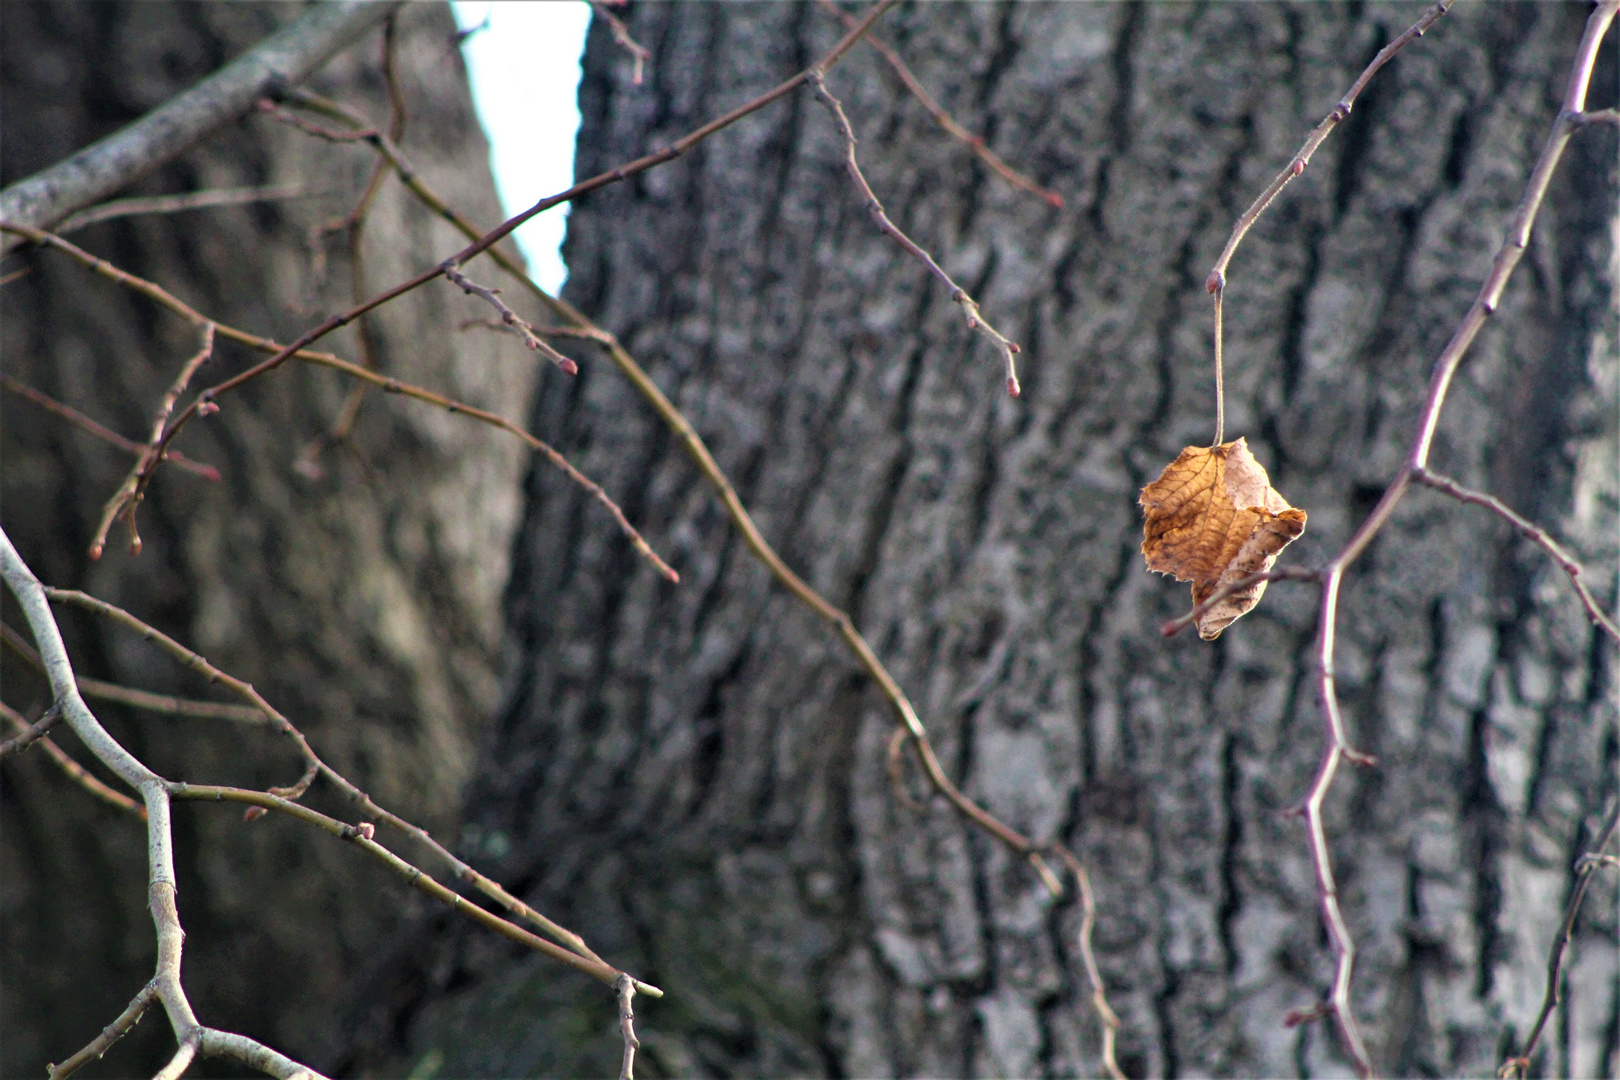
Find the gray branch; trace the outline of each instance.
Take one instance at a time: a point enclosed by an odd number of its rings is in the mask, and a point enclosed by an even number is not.
[[[47,229],[76,211],[100,201],[163,164],[174,159],[246,113],[272,87],[296,85],[400,6],[400,2],[343,1],[321,4],[189,90],[177,96],[131,124],[62,161],[0,191],[0,220]],[[18,243],[16,237],[7,237],[2,251]]]

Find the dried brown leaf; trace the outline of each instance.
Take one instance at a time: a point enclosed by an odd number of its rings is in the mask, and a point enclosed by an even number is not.
[[[1258,572],[1269,570],[1281,550],[1304,532],[1307,514],[1290,506],[1270,485],[1268,476],[1241,438],[1215,447],[1188,447],[1142,492],[1139,501],[1145,512],[1143,552],[1149,569],[1192,583],[1194,605],[1201,603],[1224,586]],[[1267,586],[1264,580],[1222,599],[1198,620],[1200,637],[1213,641],[1225,627],[1257,605]]]

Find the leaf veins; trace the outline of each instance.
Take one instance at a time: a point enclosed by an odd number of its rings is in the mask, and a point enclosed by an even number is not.
[[[1225,585],[1270,568],[1281,550],[1304,532],[1307,514],[1291,507],[1270,485],[1268,476],[1241,438],[1215,447],[1187,447],[1156,480],[1142,490],[1139,501],[1145,512],[1143,552],[1149,569],[1192,583],[1194,605],[1201,603]],[[1203,640],[1214,640],[1232,622],[1253,608],[1266,590],[1264,580],[1223,598],[1197,621]]]

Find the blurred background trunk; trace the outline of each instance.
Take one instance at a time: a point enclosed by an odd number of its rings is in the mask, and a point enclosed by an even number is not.
[[[960,784],[1014,827],[1074,844],[1097,874],[1099,951],[1131,1075],[1338,1075],[1347,1064],[1327,1025],[1283,1026],[1284,1014],[1320,1000],[1332,974],[1300,823],[1284,815],[1306,792],[1323,745],[1309,657],[1318,591],[1284,584],[1214,644],[1157,635],[1189,590],[1143,571],[1136,494],[1183,446],[1208,441],[1213,421],[1206,275],[1236,218],[1380,47],[1421,15],[1421,5],[908,4],[878,26],[957,119],[1067,200],[1061,211],[1009,187],[938,129],[863,45],[828,76],[860,135],[862,164],[893,217],[971,291],[995,325],[1023,344],[1024,398],[1005,397],[998,364],[925,272],[876,231],[840,168],[841,145],[824,109],[801,91],[660,169],[582,200],[570,220],[568,297],[621,338],[702,433],[788,564],[847,611],[906,688]],[[647,1074],[1029,1076],[1096,1072],[1099,1041],[1076,960],[1077,908],[1050,902],[1028,868],[934,800],[916,814],[890,794],[883,755],[893,716],[830,630],[767,579],[674,439],[604,361],[570,380],[543,373],[532,424],[612,490],[684,580],[663,584],[559,477],[534,469],[507,599],[510,670],[468,799],[465,838],[487,869],[669,996],[638,1002]],[[1361,953],[1353,996],[1381,1069],[1393,1075],[1487,1074],[1528,1029],[1575,858],[1615,786],[1614,650],[1588,624],[1558,568],[1484,512],[1416,490],[1346,582],[1338,659],[1351,731],[1380,767],[1340,774],[1327,813],[1345,904]],[[1228,298],[1228,439],[1242,435],[1310,526],[1284,564],[1317,565],[1340,547],[1394,474],[1410,440],[1430,366],[1479,287],[1557,107],[1586,5],[1461,5],[1386,70],[1236,256]],[[1446,406],[1432,464],[1544,523],[1582,554],[1606,603],[1615,598],[1616,380],[1611,243],[1616,135],[1582,133],[1557,177],[1531,251]],[[365,988],[347,1068],[415,1068],[417,1076],[608,1075],[619,1053],[609,994],[459,923],[409,940]],[[578,174],[588,176],[671,141],[811,63],[843,29],[810,4],[641,4],[624,16],[654,57],[644,86],[599,23],[587,48]],[[1612,879],[1591,897],[1542,1069],[1562,1075],[1613,1075],[1619,1031]],[[1593,108],[1614,101],[1613,47],[1594,78]]]
[[[100,510],[133,459],[11,393],[3,394],[4,527],[42,579],[120,603],[256,686],[302,728],[327,759],[382,803],[453,839],[459,790],[473,763],[474,734],[496,704],[500,592],[520,511],[525,451],[510,438],[397,398],[369,395],[351,441],[318,456],[319,471],[294,467],[308,446],[332,428],[350,387],[340,375],[292,365],[222,401],[219,415],[191,426],[176,447],[220,469],[219,484],[165,468],[138,512],[145,551],[132,559],[118,525],[99,564],[85,558]],[[240,809],[180,805],[175,811],[186,984],[204,1022],[252,1034],[298,1057],[327,1054],[332,1002],[354,968],[411,910],[411,891],[331,841],[278,814],[245,826]],[[38,747],[5,762],[0,820],[0,1075],[38,1075],[95,1036],[151,976],[155,958],[142,827],[70,785]],[[284,341],[351,300],[345,234],[328,237],[326,277],[311,268],[310,228],[349,212],[376,157],[365,145],[332,146],[263,118],[249,118],[125,195],[267,185],[303,187],[309,196],[267,204],[114,220],[68,238],[167,288],[211,317]],[[294,4],[6,3],[3,8],[3,183],[31,174],[160,105],[306,10]],[[199,340],[190,325],[54,253],[12,255],[4,269],[28,271],[0,289],[4,373],[141,440],[158,401]],[[493,223],[500,217],[447,8],[412,4],[400,15],[398,59],[409,122],[402,143],[424,174],[470,216]],[[456,322],[486,313],[441,282],[379,312],[372,325],[384,370],[500,411],[528,399],[534,364],[521,347],[487,331],[456,334]],[[175,779],[267,786],[295,781],[302,766],[284,739],[259,731],[91,704],[106,724],[152,767]],[[80,673],[162,692],[208,696],[201,681],[134,635],[66,608],[59,613]],[[366,235],[367,271],[378,288],[416,272],[462,246],[454,231],[388,180],[379,194]],[[386,121],[379,30],[333,61],[310,85]],[[149,1017],[104,1063],[102,1075],[149,1075],[173,1054],[173,1037],[162,1017]],[[4,659],[5,701],[21,709],[44,701],[43,686],[9,653]],[[210,385],[262,358],[222,340],[194,387]],[[358,360],[353,327],[322,346]],[[353,811],[317,785],[309,799],[349,819]],[[88,761],[64,727],[57,738]]]

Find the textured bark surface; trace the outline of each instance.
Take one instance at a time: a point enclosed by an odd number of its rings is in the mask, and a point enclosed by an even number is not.
[[[1022,345],[1023,399],[1005,397],[998,366],[933,281],[876,231],[846,182],[830,117],[801,92],[658,170],[580,202],[571,220],[569,296],[625,342],[697,426],[788,563],[849,612],[916,702],[948,766],[968,791],[1018,829],[1070,841],[1094,868],[1100,911],[1096,942],[1132,1075],[1340,1075],[1348,1067],[1325,1025],[1283,1026],[1284,1013],[1320,999],[1332,974],[1300,823],[1284,814],[1306,791],[1323,745],[1309,662],[1316,590],[1284,583],[1214,644],[1156,633],[1189,597],[1141,567],[1137,491],[1187,444],[1208,443],[1213,413],[1205,275],[1235,219],[1380,46],[1418,17],[1420,5],[907,5],[880,26],[957,118],[1068,201],[1061,211],[1006,187],[938,129],[863,47],[828,76],[857,126],[866,173],[893,216],[981,301],[987,317]],[[469,852],[608,957],[669,991],[638,1003],[647,1074],[1030,1076],[1096,1072],[1098,1038],[1076,962],[1077,908],[1051,902],[1028,869],[933,800],[918,814],[893,797],[883,767],[892,715],[830,631],[767,579],[673,439],[605,362],[542,377],[532,424],[603,480],[684,578],[673,588],[651,574],[573,488],[535,470],[508,594],[511,669],[467,805]],[[1574,858],[1615,784],[1615,664],[1553,565],[1482,512],[1418,490],[1351,573],[1341,604],[1340,684],[1354,739],[1382,765],[1340,776],[1327,813],[1349,923],[1361,950],[1353,996],[1381,1069],[1393,1075],[1488,1074],[1532,1019]],[[1430,365],[1478,288],[1558,104],[1585,5],[1462,5],[1390,67],[1239,251],[1228,296],[1227,438],[1242,436],[1310,526],[1283,562],[1310,566],[1338,549],[1392,476],[1410,439]],[[1616,377],[1612,271],[1613,129],[1582,133],[1557,178],[1530,253],[1452,392],[1431,463],[1544,523],[1586,557],[1599,595],[1615,598]],[[442,926],[359,1018],[348,1067],[462,1075],[607,1075],[619,1054],[609,994],[485,936]],[[579,173],[587,176],[670,141],[805,66],[842,31],[813,5],[645,5],[625,15],[655,59],[642,87],[599,24],[587,51]],[[1619,1036],[1613,879],[1592,895],[1543,1067],[1549,1075],[1613,1075]],[[1594,108],[1613,102],[1613,47],[1594,78]]]
[[[326,452],[324,480],[294,470],[301,451],[330,428],[350,387],[339,375],[292,366],[220,401],[222,412],[189,428],[175,445],[224,473],[218,485],[166,467],[139,512],[145,552],[130,558],[120,525],[99,564],[84,555],[100,511],[132,460],[9,393],[4,396],[4,527],[42,578],[122,604],[254,684],[307,733],[318,750],[383,804],[452,837],[460,788],[473,763],[474,734],[498,699],[499,599],[520,510],[525,450],[509,437],[399,399],[370,395],[349,448]],[[176,817],[186,983],[203,1021],[256,1036],[295,1056],[324,1054],[333,997],[410,907],[410,890],[330,839],[276,815],[245,826],[240,810],[180,805]],[[154,953],[141,828],[68,784],[38,749],[5,762],[0,861],[0,1075],[36,1075],[95,1036],[151,976]],[[345,240],[331,237],[326,281],[312,274],[308,230],[351,207],[375,159],[367,147],[323,144],[268,120],[253,117],[140,185],[139,194],[270,184],[306,185],[319,198],[109,222],[70,238],[230,324],[286,341],[350,300]],[[7,3],[2,10],[4,182],[28,175],[160,105],[301,12],[296,4]],[[140,440],[160,397],[198,341],[191,326],[54,253],[8,257],[5,268],[29,271],[0,290],[4,372]],[[402,14],[398,59],[410,120],[403,144],[425,177],[471,217],[492,222],[500,217],[447,10],[418,4]],[[486,331],[456,334],[456,322],[486,313],[440,282],[383,311],[373,322],[385,371],[516,416],[531,392],[533,364],[521,347]],[[302,766],[282,738],[217,723],[140,714],[93,702],[109,727],[155,769],[175,779],[261,786],[292,783]],[[454,231],[388,181],[367,230],[367,269],[378,288],[415,273],[461,247]],[[147,689],[204,696],[202,683],[134,635],[65,610],[61,616],[79,672]],[[376,32],[309,84],[386,120]],[[101,1068],[149,1076],[173,1051],[173,1038],[161,1017],[147,1019]],[[223,341],[194,388],[215,383],[261,358]],[[19,709],[41,700],[43,687],[7,655],[4,698]],[[322,346],[358,360],[352,327]],[[318,785],[309,797],[322,808],[353,816]]]

